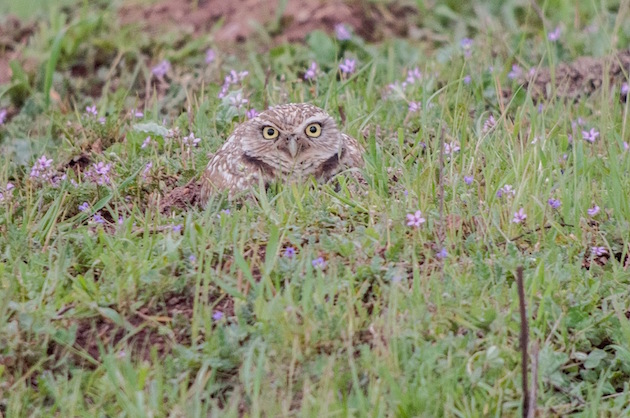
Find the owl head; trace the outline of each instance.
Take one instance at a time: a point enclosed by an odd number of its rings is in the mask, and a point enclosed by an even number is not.
[[[267,110],[238,127],[234,134],[242,139],[242,147],[246,157],[257,159],[284,172],[298,172],[328,159],[340,150],[343,143],[342,135],[332,117],[322,109],[310,104],[301,103],[280,105]]]

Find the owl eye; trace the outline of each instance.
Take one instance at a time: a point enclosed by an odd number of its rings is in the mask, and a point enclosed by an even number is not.
[[[305,132],[307,136],[315,138],[320,136],[321,134],[321,125],[318,123],[313,123],[309,125],[306,128]]]
[[[272,139],[277,138],[279,134],[278,130],[274,128],[269,126],[265,126],[262,130],[263,136],[266,139]]]

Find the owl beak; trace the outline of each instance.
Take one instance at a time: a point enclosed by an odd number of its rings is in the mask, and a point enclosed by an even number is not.
[[[298,152],[299,148],[298,144],[297,139],[295,136],[291,136],[288,140],[288,148],[290,155],[291,153],[292,158],[295,158]]]

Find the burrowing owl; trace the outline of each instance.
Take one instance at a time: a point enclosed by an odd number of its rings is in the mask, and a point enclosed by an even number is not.
[[[205,203],[213,191],[229,190],[230,197],[253,186],[257,186],[261,180],[266,185],[275,180],[298,181],[313,176],[320,182],[326,181],[346,168],[363,166],[362,147],[355,139],[339,131],[337,125],[331,116],[322,109],[310,104],[298,103],[277,106],[261,113],[256,117],[238,126],[226,142],[211,159],[202,177],[201,201]]]

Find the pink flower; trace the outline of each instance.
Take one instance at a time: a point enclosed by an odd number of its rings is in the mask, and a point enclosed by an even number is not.
[[[350,59],[345,59],[344,62],[339,64],[339,68],[343,74],[350,74],[356,71],[356,60]]]
[[[594,256],[602,256],[607,254],[607,250],[605,247],[599,246],[595,246],[591,248],[591,254]]]
[[[232,96],[228,99],[231,105],[237,109],[240,109],[250,101],[244,97],[243,96],[241,92],[239,90],[239,92]]]
[[[346,25],[342,23],[338,23],[340,24],[335,25],[335,34],[337,39],[341,41],[350,40],[352,36],[352,35],[350,31]]]
[[[588,209],[587,212],[589,216],[593,217],[599,213],[600,211],[600,207],[596,205],[592,206],[594,207]]]
[[[599,132],[594,129],[596,128],[591,128],[590,131],[582,131],[583,139],[590,143],[594,143],[597,138],[600,134]]]
[[[153,67],[151,71],[153,75],[159,78],[163,78],[168,72],[171,68],[171,64],[168,60],[164,60],[160,62],[160,63]]]
[[[410,113],[414,113],[420,111],[421,107],[421,102],[417,102],[411,101],[413,102],[409,102],[408,109],[408,110]]]
[[[524,222],[527,217],[526,213],[524,212],[524,208],[520,208],[519,211],[518,211],[514,213],[514,217],[512,221],[514,223],[519,223]]]
[[[86,112],[88,115],[97,116],[98,114],[98,112],[95,105],[91,105],[93,106],[87,106],[86,108]]]
[[[304,75],[304,79],[309,80],[314,80],[317,76],[317,69],[318,69],[316,61],[312,61],[309,67],[305,73]]]
[[[426,219],[422,217],[422,213],[419,209],[414,213],[410,213],[406,215],[407,219],[407,226],[418,227],[419,227],[424,223],[426,222]]]
[[[496,126],[496,121],[493,115],[490,115],[483,125],[482,130],[483,133],[487,133],[488,132]]]
[[[422,74],[418,67],[413,68],[415,69],[409,70],[407,72],[407,77],[405,81],[408,84],[413,84],[417,81],[420,81],[422,77]]]
[[[512,66],[512,70],[508,73],[508,78],[511,79],[516,79],[522,76],[523,71],[522,70],[517,64],[515,64]]]
[[[451,143],[444,143],[444,153],[445,155],[449,155],[454,153],[460,151],[460,146],[455,142]]]
[[[548,33],[548,40],[554,42],[559,40],[561,33],[561,29],[558,25],[553,31]]]
[[[149,135],[143,142],[141,146],[142,149],[146,148],[147,146],[151,145],[151,138]]]

